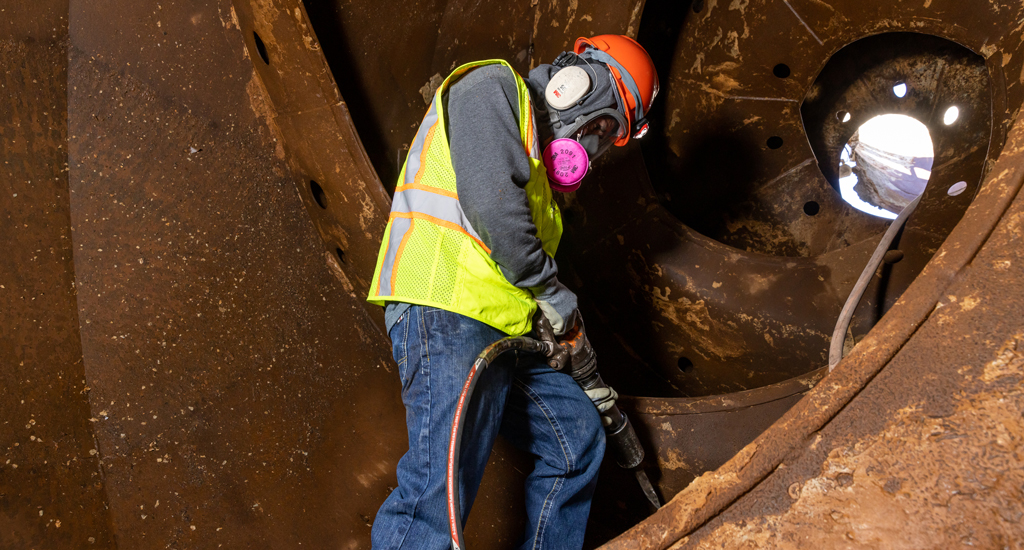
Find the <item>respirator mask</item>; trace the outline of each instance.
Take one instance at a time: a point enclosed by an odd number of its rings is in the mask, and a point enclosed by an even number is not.
[[[580,55],[570,52],[563,52],[552,64],[561,69],[552,76],[545,90],[545,99],[554,139],[544,150],[543,159],[552,189],[563,192],[576,191],[589,168],[590,161],[604,152],[626,132],[627,121],[617,108],[604,108],[568,121],[561,118],[569,109],[583,104],[595,91],[595,81],[599,76],[587,60],[587,51]]]

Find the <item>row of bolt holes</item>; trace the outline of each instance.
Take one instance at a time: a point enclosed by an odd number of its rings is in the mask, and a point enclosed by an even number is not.
[[[943,121],[946,126],[951,125],[959,118],[959,109],[955,106],[950,106],[944,114]],[[783,79],[790,77],[791,71],[787,64],[781,63],[773,67],[773,74],[777,77]],[[949,196],[956,196],[964,192],[967,186],[965,180],[954,184],[946,191]],[[909,89],[905,82],[900,81],[893,86],[893,92],[897,97],[904,98]],[[815,216],[820,210],[820,206],[814,201],[808,201],[803,208],[806,215]],[[767,141],[767,146],[771,149],[779,149],[783,143],[782,137],[772,136]],[[849,122],[853,116],[847,111],[841,110],[836,113],[836,118],[843,123]],[[696,5],[703,2],[699,0],[694,5],[694,10],[699,11]]]
[[[327,208],[327,201],[326,194],[322,187],[314,180],[310,180],[310,191],[313,198],[319,207],[326,210]],[[253,33],[255,45],[258,53],[260,57],[265,63],[269,65],[269,57],[267,53],[265,45],[258,34],[254,31]],[[335,253],[339,261],[346,264],[345,252],[339,247],[335,247]]]
[[[320,208],[327,209],[326,194],[322,187],[314,180],[310,180],[310,191],[315,201]],[[254,37],[257,50],[262,60],[269,65],[269,58],[264,44],[258,34],[254,31]],[[680,357],[677,362],[678,368],[684,373],[690,373],[695,369],[692,361],[685,357]],[[898,250],[892,250],[887,253],[884,259],[886,263],[893,264],[903,259],[903,253]],[[810,216],[816,215],[821,209],[816,201],[808,201],[803,208],[804,212]],[[787,78],[790,73],[788,66],[780,64],[773,69],[773,73],[780,78]],[[767,141],[768,148],[777,149],[782,146],[782,137],[774,136]],[[340,247],[336,247],[335,252],[340,262],[345,263],[344,251]],[[698,3],[702,6],[702,0],[694,3],[694,11],[699,11]]]
[[[959,110],[957,106],[950,106],[945,112],[943,116],[943,123],[949,127],[959,119]],[[963,193],[967,187],[966,181],[959,181],[948,188],[946,193],[950,196],[957,196]],[[909,90],[908,85],[902,81],[898,81],[892,88],[893,94],[901,99],[906,96]],[[836,119],[845,124],[851,120],[853,116],[847,111],[841,110],[836,113]]]
[[[327,209],[327,201],[326,194],[322,187],[314,180],[310,180],[310,191],[313,198],[317,205],[322,209]],[[335,247],[335,253],[339,261],[342,263],[346,263],[345,254],[343,250],[339,247]]]
[[[322,209],[326,209],[326,195],[322,187],[315,181],[311,179],[310,184],[311,194],[316,202]],[[254,30],[254,39],[257,51],[263,61],[269,65],[269,58],[264,43]],[[807,201],[803,207],[804,214],[812,217],[820,212],[820,205],[815,201]],[[786,78],[791,74],[788,66],[781,63],[773,67],[773,74],[780,78]],[[772,136],[767,141],[767,146],[771,149],[778,149],[784,144],[780,136]],[[843,110],[836,114],[844,123],[850,119],[849,114]],[[339,246],[335,250],[340,262],[345,262],[344,252]],[[688,365],[687,369],[680,368],[687,372],[693,369],[692,361],[681,357],[680,362],[685,360]],[[702,6],[703,2],[699,0],[694,5],[694,11],[700,11],[698,4]],[[953,192],[958,185],[950,190],[951,195],[959,194],[963,189]]]
[[[887,264],[894,264],[903,259],[904,253],[899,250],[890,250],[884,256],[883,261]],[[681,372],[686,373],[691,373],[694,369],[694,364],[688,357],[680,357],[677,361],[677,365]],[[790,76],[791,72],[789,67],[785,64],[779,63],[773,69],[773,74],[779,78],[786,78]],[[820,205],[815,201],[807,201],[803,207],[804,213],[809,216],[813,216],[819,213],[820,209]],[[782,138],[778,136],[772,136],[767,140],[766,145],[771,149],[779,149],[783,144]],[[692,8],[695,13],[699,13],[703,8],[704,4],[704,0],[694,0]],[[844,110],[836,115],[844,122],[849,121],[849,115]],[[844,121],[844,114],[846,117]]]

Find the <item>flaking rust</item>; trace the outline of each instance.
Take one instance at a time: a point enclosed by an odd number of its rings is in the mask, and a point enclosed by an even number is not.
[[[586,548],[681,548],[751,544],[783,547],[798,539],[823,547],[1009,546],[1024,537],[1021,531],[1021,304],[1024,128],[1011,131],[1024,98],[1019,2],[750,1],[403,2],[197,1],[186,4],[42,0],[13,10],[0,38],[5,95],[0,110],[0,233],[6,254],[0,262],[0,359],[3,382],[0,476],[1,548],[262,546],[367,548],[374,512],[395,485],[395,463],[407,447],[400,388],[380,310],[364,303],[399,168],[424,107],[424,86],[463,62],[499,56],[521,72],[553,58],[577,37],[608,32],[633,34],[651,51],[662,77],[648,138],[595,161],[595,179],[562,202],[566,232],[559,254],[560,275],[577,293],[608,378],[652,453],[648,473],[660,496],[674,499],[651,518],[633,477],[602,471]],[[855,123],[889,108],[927,118],[950,103],[962,107],[958,124],[929,126],[941,152],[923,210],[899,243],[906,257],[868,290],[845,362],[827,377],[820,371],[835,315],[885,224],[846,208],[830,180],[838,150],[852,134],[835,114],[847,110]],[[467,530],[473,548],[511,548],[522,527],[519,489],[530,460],[499,443]],[[872,69],[829,68],[846,45],[864,46],[852,59],[888,59]],[[900,48],[873,47],[866,34],[914,33]],[[905,100],[893,99],[890,87],[900,77],[912,88]],[[971,187],[954,198],[945,189],[961,178]],[[925,34],[958,44],[959,51],[919,38]]]

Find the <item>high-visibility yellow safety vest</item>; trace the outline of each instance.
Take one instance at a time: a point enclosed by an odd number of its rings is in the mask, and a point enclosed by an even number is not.
[[[369,303],[384,305],[387,300],[437,307],[475,319],[515,337],[531,331],[532,316],[537,307],[532,294],[511,284],[490,256],[490,251],[469,222],[459,202],[446,129],[442,98],[449,86],[471,69],[490,64],[501,64],[511,71],[517,83],[519,106],[519,127],[525,155],[530,158],[531,176],[525,188],[533,220],[544,251],[553,258],[562,233],[561,215],[552,194],[541,158],[529,92],[523,80],[504,60],[488,60],[466,64],[457,68],[439,87],[412,144],[394,193],[392,208],[381,246],[368,298]]]

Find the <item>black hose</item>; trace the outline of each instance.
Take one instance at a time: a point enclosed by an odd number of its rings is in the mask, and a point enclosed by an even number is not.
[[[832,336],[829,355],[829,373],[833,370],[843,357],[843,350],[846,333],[851,322],[853,314],[874,274],[893,240],[917,206],[921,199],[923,192],[904,208],[887,230],[879,242],[874,252],[866,265],[842,309]]]
[[[462,433],[465,419],[463,413],[470,403],[479,375],[493,360],[506,351],[517,350],[534,353],[546,353],[550,351],[550,344],[528,337],[507,337],[488,346],[481,352],[471,368],[458,400],[453,420],[449,446],[446,478],[449,524],[453,550],[464,550],[463,531],[459,498],[458,485],[459,458],[461,446]]]

